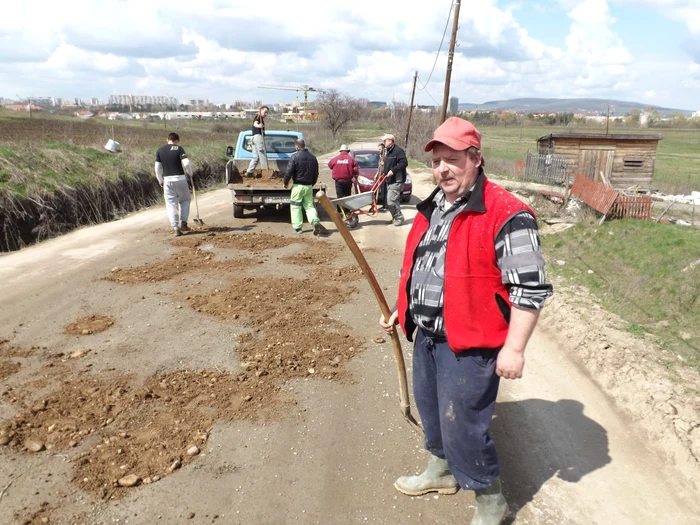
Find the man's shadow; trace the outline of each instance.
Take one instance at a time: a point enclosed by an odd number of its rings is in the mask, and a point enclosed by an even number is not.
[[[513,515],[532,500],[546,482],[554,476],[571,483],[576,483],[586,475],[610,463],[607,432],[602,426],[582,413],[585,406],[578,401],[565,399],[555,402],[536,399],[497,403],[491,433],[497,445],[505,495]]]

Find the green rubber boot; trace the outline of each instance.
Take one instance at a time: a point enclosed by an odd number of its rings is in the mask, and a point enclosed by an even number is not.
[[[472,520],[470,525],[500,525],[508,514],[508,508],[506,500],[502,493],[500,479],[497,479],[490,487],[475,491],[476,497],[476,512]]]
[[[451,473],[446,460],[433,455],[431,455],[427,468],[423,473],[417,476],[404,476],[397,479],[394,485],[397,490],[402,493],[411,496],[418,496],[433,492],[444,495],[448,495],[455,494],[459,489],[459,485],[455,478]]]

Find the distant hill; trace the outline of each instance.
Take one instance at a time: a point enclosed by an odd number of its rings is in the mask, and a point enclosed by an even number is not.
[[[651,107],[663,115],[669,115],[675,113],[680,113],[687,116],[691,115],[693,111],[661,107],[642,103],[616,100],[587,98],[573,99],[533,98],[519,98],[508,100],[490,101],[482,104],[464,103],[459,104],[460,111],[501,111],[505,110],[529,112],[563,113],[594,112],[602,115],[606,113],[608,104],[612,106],[611,112],[617,115],[627,114],[633,109],[643,110]]]

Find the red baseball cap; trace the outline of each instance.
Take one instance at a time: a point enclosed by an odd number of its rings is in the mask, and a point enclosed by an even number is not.
[[[474,147],[481,150],[481,133],[468,121],[458,117],[450,117],[434,131],[433,138],[425,145],[425,151],[428,152],[434,148],[436,142],[442,143],[455,150],[459,151]]]

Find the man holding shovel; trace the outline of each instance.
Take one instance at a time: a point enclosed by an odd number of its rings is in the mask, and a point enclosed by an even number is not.
[[[157,150],[155,165],[156,176],[164,193],[166,204],[166,211],[176,236],[182,235],[182,231],[189,231],[188,222],[191,197],[186,172],[192,177],[193,169],[184,149],[179,144],[179,134],[172,132],[167,137],[167,144]]]
[[[525,347],[533,331],[546,298],[552,294],[552,287],[546,283],[537,225],[533,211],[514,196],[488,180],[484,174],[480,134],[469,121],[453,117],[436,129],[424,151],[432,151],[433,173],[438,186],[429,198],[417,205],[418,213],[408,235],[400,278],[398,306],[387,321],[383,315],[379,323],[390,334],[398,322],[409,340],[414,341],[413,374],[414,394],[425,432],[425,447],[431,454],[426,470],[421,475],[400,477],[395,483],[397,490],[412,497],[428,493],[453,494],[460,488],[475,491],[477,509],[471,525],[499,525],[509,511],[502,493],[495,445],[489,434],[500,378],[515,379],[522,377]]]

